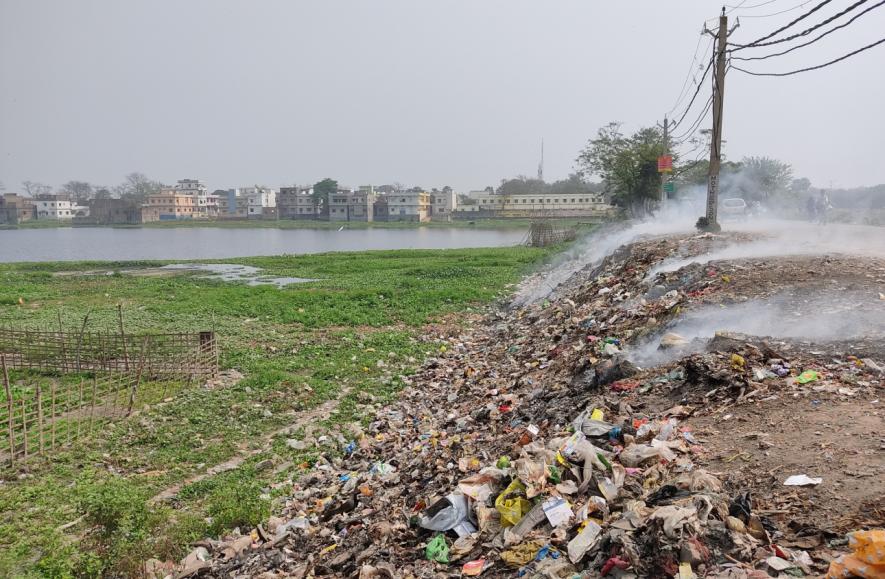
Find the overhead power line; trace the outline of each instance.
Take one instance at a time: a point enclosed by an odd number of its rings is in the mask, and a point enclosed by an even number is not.
[[[763,42],[773,37],[813,14],[814,12],[818,11],[833,0],[824,0],[807,12],[785,25],[771,33],[745,45],[735,45],[739,47],[732,50],[734,51],[758,45]]]
[[[842,16],[861,5],[867,2],[869,0],[859,0],[842,11],[834,15],[815,25],[800,32],[784,38],[767,42],[757,43],[752,46],[759,47],[772,45],[790,41],[807,35],[819,28]],[[740,48],[731,50],[731,52],[748,47],[748,45],[736,45],[741,47]]]
[[[673,112],[680,104],[687,93],[688,82],[691,77],[697,63],[697,57],[701,42],[703,38],[703,34],[699,34],[697,42],[689,69],[685,78],[680,92],[674,105],[668,112],[668,114]]]
[[[700,125],[708,115],[712,107],[713,96],[711,94],[706,103],[699,116],[686,131],[679,135],[674,137],[675,144],[681,144],[687,141],[695,132]]]
[[[731,67],[737,70],[755,76],[765,76],[780,77],[793,75],[826,67],[844,60],[881,44],[885,43],[885,38],[878,41],[860,48],[852,52],[830,61],[819,65],[781,73],[763,73],[746,70],[735,66]]]
[[[702,88],[707,75],[711,69],[715,58],[712,56],[698,84],[696,89],[684,111],[678,121],[670,128],[675,130],[683,121],[687,115],[699,93]]]
[[[761,60],[783,55],[816,42],[833,32],[846,27],[867,13],[878,7],[885,5],[885,0],[881,1],[867,8],[863,11],[856,15],[848,21],[825,32],[810,41],[792,47],[784,51],[761,56],[751,57],[746,57],[732,56],[734,60],[748,61]]]
[[[753,9],[767,5],[775,2],[778,0],[771,0],[750,6],[742,7],[746,0],[744,0],[736,6],[725,5],[727,6],[725,7],[731,9],[725,14],[730,14],[731,12],[740,8],[744,10],[748,10]]]
[[[806,0],[799,4],[789,8],[772,13],[764,14],[759,14],[755,15],[749,14],[741,15],[740,18],[767,18],[780,15],[789,12],[802,8],[808,4],[812,3],[812,0]]]

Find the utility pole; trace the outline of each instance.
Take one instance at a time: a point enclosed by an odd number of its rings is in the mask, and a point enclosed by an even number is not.
[[[713,95],[713,122],[708,179],[708,187],[706,213],[708,227],[712,229],[718,229],[717,218],[719,183],[719,178],[721,158],[722,122],[726,54],[726,48],[728,32],[727,27],[727,17],[724,6],[719,19],[719,28],[717,36],[717,43]]]
[[[663,135],[663,155],[665,156],[669,155],[669,128],[667,116],[665,114],[662,127]],[[670,179],[670,173],[662,173],[661,185],[662,189],[661,194],[661,208],[663,209],[667,203],[667,183]]]

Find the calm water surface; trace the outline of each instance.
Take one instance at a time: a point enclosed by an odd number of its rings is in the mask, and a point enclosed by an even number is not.
[[[255,228],[251,229],[208,228],[152,229],[73,228],[0,230],[0,262],[91,260],[198,259],[348,251],[395,249],[434,249],[508,246],[520,243],[526,234],[521,230],[441,228],[332,230]]]

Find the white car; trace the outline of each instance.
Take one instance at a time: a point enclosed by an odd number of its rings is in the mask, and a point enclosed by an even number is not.
[[[748,215],[748,206],[744,199],[740,198],[729,198],[721,201],[719,211],[720,215],[723,220],[734,219],[746,219]]]

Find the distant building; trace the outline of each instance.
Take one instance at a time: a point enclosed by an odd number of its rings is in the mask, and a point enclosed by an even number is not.
[[[603,217],[613,212],[614,208],[606,203],[601,193],[524,194],[504,195],[482,191],[471,191],[469,195],[471,204],[460,204],[454,211],[455,217],[498,217],[509,218],[532,217]]]
[[[334,193],[329,193],[327,198],[328,216],[329,221],[348,221],[348,208],[349,198],[352,192],[348,190],[339,190]]]
[[[36,209],[32,199],[13,193],[0,194],[0,224],[13,225],[37,218],[35,216]]]
[[[457,194],[450,188],[447,187],[442,190],[433,190],[430,195],[431,213],[431,221],[448,221],[452,219],[452,214],[457,208]]]
[[[248,201],[246,197],[240,196],[240,189],[232,189],[222,190],[220,189],[213,192],[217,199],[219,214],[219,218],[223,219],[238,218],[246,218],[248,211],[247,205]]]
[[[179,193],[173,188],[167,188],[156,194],[148,196],[142,208],[142,218],[144,222],[166,221],[173,220],[184,220],[205,218],[205,211],[201,211],[198,204],[198,197],[194,195]]]
[[[34,200],[36,220],[71,220],[76,214],[75,205],[67,196],[52,194],[47,194],[43,195],[38,195]]]
[[[431,204],[430,203],[430,194],[424,191],[404,191],[388,194],[387,199],[388,212],[387,221],[406,221],[425,222],[430,219]]]
[[[294,186],[280,188],[277,198],[277,210],[280,219],[288,219],[311,220],[319,219],[323,212],[323,203],[318,205],[315,201],[312,188],[308,187],[299,187]]]
[[[218,200],[214,194],[210,194],[207,188],[201,181],[194,179],[181,179],[171,188],[164,188],[160,193],[166,193],[170,192],[179,195],[186,195],[192,197],[194,200],[195,213],[194,218],[215,218],[219,215]]]
[[[129,224],[138,224],[142,223],[142,205],[133,199],[125,199],[104,198],[100,199],[93,199],[90,203],[90,213],[88,218],[80,220],[83,223],[98,225]]]
[[[277,198],[277,193],[275,189],[263,187],[248,187],[240,189],[240,194],[246,198],[247,216],[251,218],[263,218],[272,215],[276,216]],[[269,209],[274,209],[274,211],[266,211]]]

